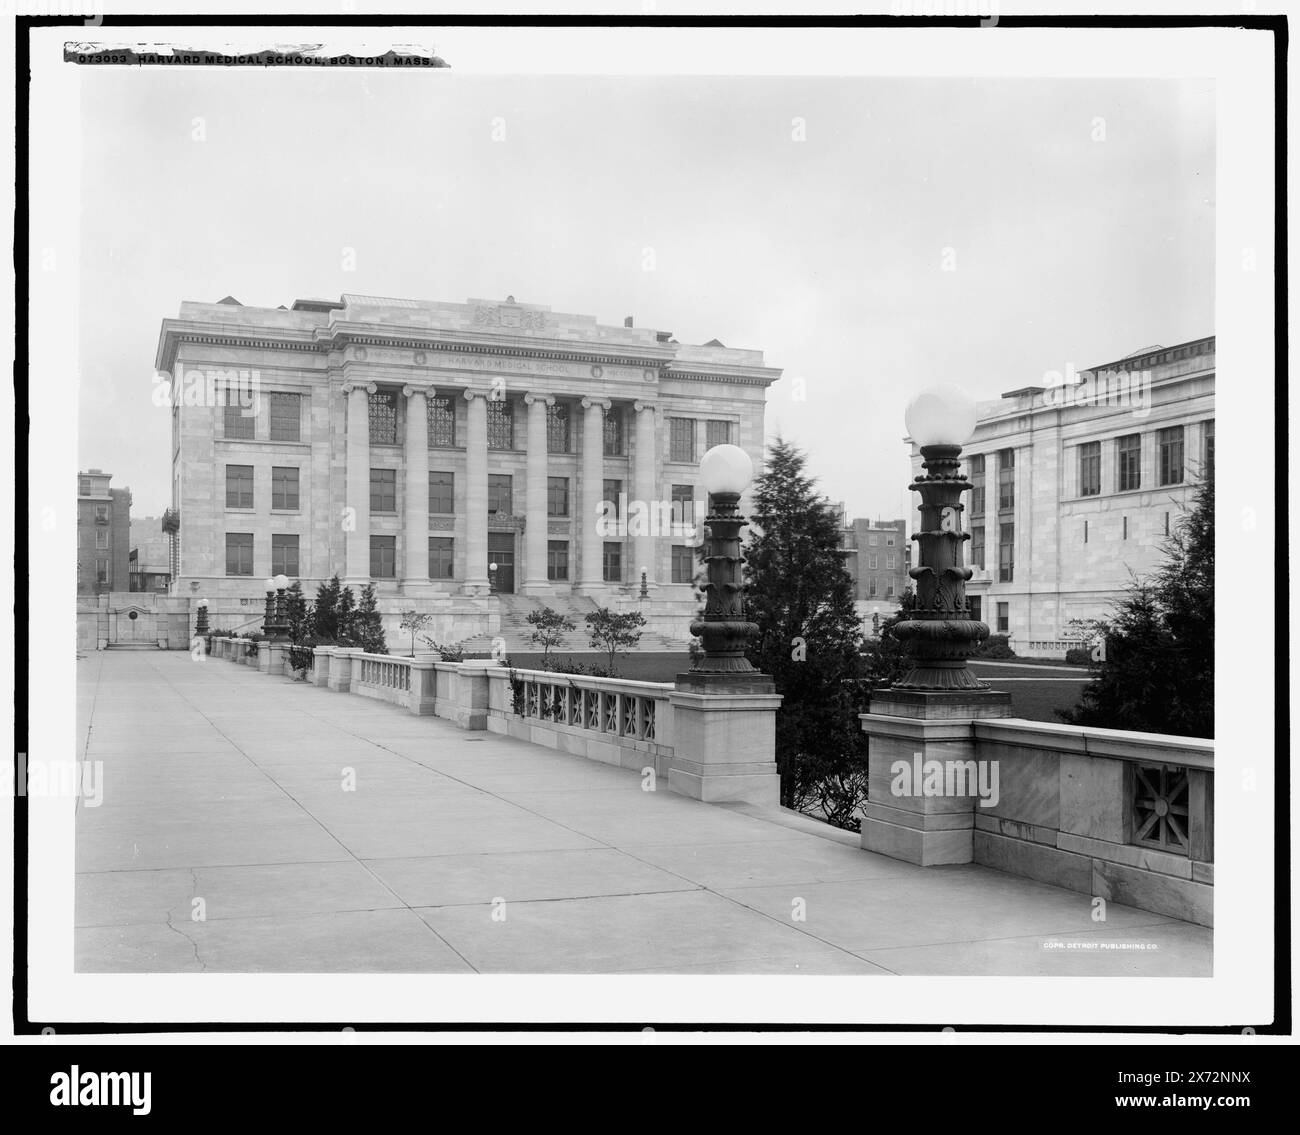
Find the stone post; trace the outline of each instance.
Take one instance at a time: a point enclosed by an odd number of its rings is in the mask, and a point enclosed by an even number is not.
[[[327,680],[327,689],[338,692],[349,692],[352,680],[353,656],[363,653],[358,649],[350,648],[334,648],[334,653],[330,656],[329,676]]]
[[[705,802],[745,802],[774,809],[780,802],[780,783],[775,758],[775,723],[782,696],[771,692],[744,692],[704,693],[682,688],[680,676],[677,689],[668,696],[673,710],[674,752],[669,762],[668,779],[671,790]]]
[[[552,396],[529,391],[523,399],[527,406],[526,509],[524,575],[521,591],[529,595],[550,595],[554,589],[547,577],[547,524],[548,468],[547,408],[556,402]]]
[[[370,486],[369,397],[378,390],[375,384],[347,383],[343,387],[347,402],[345,501],[347,511],[343,519],[345,530],[345,583],[359,589],[370,582],[369,542]]]
[[[312,673],[312,685],[319,687],[327,686],[330,674],[331,658],[337,648],[328,646],[318,646],[313,649],[314,661]]]
[[[992,691],[949,692],[893,689],[872,695],[868,713],[860,715],[861,727],[869,735],[868,802],[864,807],[859,840],[862,848],[923,866],[972,862],[979,769],[973,721],[1009,715],[1010,694]]]
[[[410,685],[408,699],[408,712],[417,715],[431,715],[435,714],[437,672],[435,668],[436,663],[433,657],[413,659],[410,663]]]

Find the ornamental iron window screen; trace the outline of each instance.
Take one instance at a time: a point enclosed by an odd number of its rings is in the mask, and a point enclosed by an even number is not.
[[[557,403],[547,406],[546,419],[548,453],[571,453],[571,417],[569,403]]]
[[[430,394],[427,399],[428,447],[455,447],[456,425],[454,404],[450,397]]]
[[[513,405],[507,400],[488,399],[486,404],[488,449],[507,450],[514,448]]]
[[[615,406],[607,410],[605,415],[603,432],[604,438],[604,456],[626,456],[626,440],[625,415],[622,407]]]
[[[390,390],[381,390],[368,396],[369,424],[369,444],[394,446],[398,444],[397,419],[397,393]]]

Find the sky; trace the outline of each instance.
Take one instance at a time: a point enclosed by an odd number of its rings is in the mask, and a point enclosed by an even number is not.
[[[801,446],[821,491],[859,517],[907,517],[909,467],[902,414],[911,395],[935,383],[956,383],[981,400],[1065,372],[1214,333],[1214,90],[1210,80],[460,76],[451,71],[79,70],[82,116],[79,464],[108,471],[133,493],[133,516],[158,515],[169,504],[170,418],[151,401],[159,324],[186,300],[274,306],[346,292],[450,301],[508,296],[619,325],[625,316],[689,342],[758,349],[784,376],[768,390],[767,430]]]

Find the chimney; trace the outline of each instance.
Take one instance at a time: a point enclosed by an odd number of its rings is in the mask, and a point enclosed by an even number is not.
[[[624,320],[624,328],[632,328],[634,324],[633,323],[633,316],[628,315]]]

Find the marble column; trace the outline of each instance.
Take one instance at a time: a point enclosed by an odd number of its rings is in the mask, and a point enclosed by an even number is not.
[[[655,404],[638,401],[633,404],[636,415],[634,476],[636,501],[641,513],[633,520],[629,517],[634,529],[634,561],[631,567],[633,581],[639,588],[641,568],[646,568],[648,586],[654,588],[657,568],[655,528],[659,511],[655,504],[657,493],[657,465]]]
[[[376,384],[346,383],[342,388],[347,400],[345,508],[342,520],[345,536],[345,584],[362,587],[370,582],[370,479],[369,396],[377,391]]]
[[[603,575],[603,536],[600,530],[601,506],[604,496],[604,431],[605,413],[611,406],[611,400],[587,397],[582,400],[583,415],[583,441],[580,496],[581,502],[580,520],[575,529],[581,544],[578,590],[588,594],[604,592],[605,586]]]
[[[556,402],[552,396],[530,392],[523,398],[528,407],[526,475],[526,514],[523,594],[548,595],[555,589],[547,578],[547,535],[548,459],[547,408]]]
[[[406,419],[404,455],[405,473],[404,562],[402,588],[404,595],[428,591],[428,484],[429,470],[427,392],[426,388],[409,386],[402,388],[406,399]]]
[[[466,390],[464,396],[468,402],[466,452],[467,470],[465,500],[466,530],[466,573],[462,589],[466,595],[485,595],[489,593],[487,542],[488,473],[487,452],[487,391]]]

